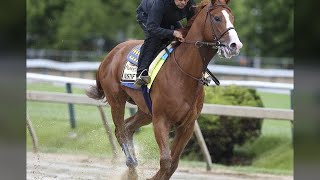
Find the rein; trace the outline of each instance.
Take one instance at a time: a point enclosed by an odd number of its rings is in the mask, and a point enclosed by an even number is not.
[[[202,48],[200,47],[205,46],[212,47],[212,49],[218,49],[219,46],[225,46],[218,41],[217,42],[213,42],[197,41],[190,41],[184,40],[186,41],[182,42],[183,43],[195,45],[197,48]]]
[[[180,71],[184,73],[184,74],[197,81],[201,83],[204,83],[203,78],[202,80],[202,76],[201,78],[197,78],[188,73],[184,71],[178,63],[175,56],[175,51],[173,51],[173,58],[175,63],[178,67]]]

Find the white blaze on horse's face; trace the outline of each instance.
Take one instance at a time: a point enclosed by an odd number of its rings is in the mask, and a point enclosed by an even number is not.
[[[227,45],[229,49],[233,52],[232,55],[238,55],[239,52],[243,45],[240,41],[238,37],[237,32],[236,33],[235,29],[232,29],[228,31],[230,41],[228,45]],[[228,14],[226,10],[222,10],[222,14],[224,15],[226,22],[226,29],[231,28],[229,27],[234,27],[230,20],[229,14]]]

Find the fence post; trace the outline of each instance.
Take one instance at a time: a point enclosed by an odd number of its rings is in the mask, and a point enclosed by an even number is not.
[[[294,106],[294,99],[293,92],[294,92],[292,88],[290,91],[290,104],[292,111],[294,108],[293,109]],[[293,143],[294,137],[293,139],[294,133],[294,121],[292,120],[293,121],[289,121],[291,122],[291,126],[292,140],[292,145]]]
[[[135,108],[129,108],[130,114],[130,116],[133,116],[136,112]]]
[[[73,130],[76,126],[75,117],[74,109],[74,105],[72,103],[68,103],[69,116],[70,118],[71,127]],[[66,83],[66,85],[67,93],[68,93],[72,94],[72,90],[71,83]]]
[[[129,108],[130,116],[131,117],[132,116],[136,113],[136,109],[134,108]],[[135,131],[135,133],[139,133],[141,129],[142,128],[137,128]]]
[[[196,138],[201,148],[202,152],[205,157],[207,165],[207,171],[210,171],[211,169],[212,162],[211,157],[205,142],[200,128],[197,119],[195,122],[194,130]]]
[[[115,142],[113,138],[112,130],[111,129],[108,123],[104,112],[102,107],[100,106],[98,106],[98,107],[102,120],[104,126],[108,136],[110,144],[111,144],[113,153],[113,158],[116,159],[117,157],[117,150]]]
[[[253,61],[253,67],[259,69],[261,68],[261,58],[259,57],[255,57]]]
[[[38,140],[34,129],[32,125],[32,123],[29,117],[28,112],[26,115],[26,124],[32,139],[33,147],[33,151],[34,153],[38,152]]]

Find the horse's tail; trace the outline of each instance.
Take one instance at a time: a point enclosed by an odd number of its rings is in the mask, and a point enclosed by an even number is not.
[[[93,99],[99,100],[104,98],[105,96],[104,92],[100,83],[99,76],[99,72],[100,66],[98,70],[96,73],[96,85],[94,86],[90,86],[90,88],[86,90],[85,94],[89,97]]]

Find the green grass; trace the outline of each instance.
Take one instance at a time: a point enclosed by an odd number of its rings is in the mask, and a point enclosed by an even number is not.
[[[289,104],[291,103],[290,99],[290,95],[284,94],[278,94],[262,92],[258,92],[262,100],[265,107],[274,108],[281,108],[290,109],[291,105]]]
[[[252,142],[248,142],[240,147],[236,147],[236,153],[241,154],[245,156],[253,157],[252,166],[258,168],[283,172],[286,174],[293,174],[293,154],[292,133],[291,122],[286,121],[272,120],[268,119],[263,121],[262,132],[261,136]],[[265,107],[290,109],[290,96],[281,94],[259,93],[263,101]]]
[[[103,126],[99,112],[97,108],[92,106],[75,105],[76,123],[76,128],[71,131],[69,119],[68,109],[66,104],[61,104],[37,102],[28,102],[27,105],[29,115],[38,136],[41,151],[45,152],[64,153],[72,153],[74,152],[85,153],[97,156],[112,156],[112,149]],[[154,151],[157,150],[153,134],[152,126],[150,125],[142,127],[141,131],[136,136],[137,143],[142,149],[145,143],[147,148],[145,151],[147,153],[142,156],[151,158]],[[114,127],[112,122],[109,108],[105,108],[105,112],[109,123],[114,131]],[[28,150],[32,147],[31,140],[28,134],[27,139]],[[70,136],[70,133],[76,133],[77,137],[74,138]],[[129,117],[129,112],[126,112],[126,117]],[[151,149],[152,153],[149,153]]]
[[[38,136],[39,144],[41,152],[59,153],[73,153],[86,154],[103,157],[112,157],[112,149],[102,124],[99,112],[96,107],[81,105],[75,105],[76,123],[77,128],[71,131],[67,104],[36,102],[27,102],[27,110],[36,132]],[[235,149],[236,153],[252,158],[252,166],[234,166],[228,167],[214,164],[214,168],[229,169],[242,172],[255,172],[292,175],[293,163],[293,152],[290,122],[274,120],[265,120],[262,129],[262,135],[253,142],[249,142],[242,146]],[[140,161],[158,160],[159,156],[158,148],[154,138],[152,125],[142,127],[140,132],[135,135],[135,142],[138,151],[137,156]],[[281,94],[259,93],[264,103],[265,107],[280,108],[290,108],[290,96]],[[28,90],[46,91],[55,92],[65,92],[65,86],[52,85],[48,83],[34,83],[26,85]],[[201,167],[205,168],[205,162],[193,162],[182,160],[181,166]],[[104,108],[109,123],[114,129],[109,108]],[[30,152],[32,148],[32,143],[29,134],[27,134],[27,148]],[[73,88],[73,93],[84,94],[84,89]],[[77,133],[76,137],[69,136],[71,132]],[[125,117],[129,117],[129,113],[127,110]],[[122,153],[119,149],[118,153]]]

